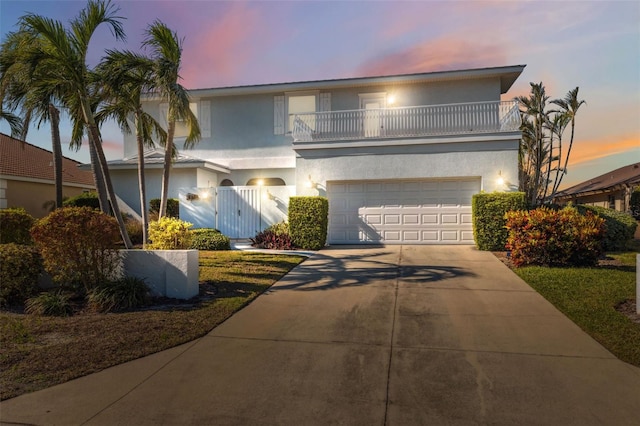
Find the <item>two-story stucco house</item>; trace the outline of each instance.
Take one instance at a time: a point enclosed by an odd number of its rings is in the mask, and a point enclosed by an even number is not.
[[[199,226],[216,227],[233,238],[246,238],[286,216],[289,195],[323,195],[329,198],[330,212],[328,244],[372,243],[473,244],[471,217],[471,196],[481,191],[508,190],[517,186],[517,172],[520,119],[516,102],[500,100],[524,69],[523,65],[402,75],[190,90],[192,108],[201,123],[202,139],[192,150],[181,150],[172,173],[170,196],[180,197],[181,217]],[[131,206],[138,209],[135,138],[125,135],[124,160],[110,162],[116,193]],[[150,198],[159,197],[162,160],[161,152],[149,152],[146,159],[148,193]],[[166,115],[166,105],[150,97],[144,108],[159,119]],[[178,123],[176,144],[183,141],[185,130]]]

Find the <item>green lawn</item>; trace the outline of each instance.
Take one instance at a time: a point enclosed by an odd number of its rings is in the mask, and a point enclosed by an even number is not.
[[[303,257],[232,251],[220,252],[200,252],[200,281],[214,283],[217,291],[213,297],[194,306],[186,305],[177,305],[162,309],[154,309],[114,314],[84,313],[67,318],[51,317],[38,317],[0,311],[0,398],[5,399],[54,385],[193,340],[204,335],[260,294],[291,269],[302,261]]]
[[[620,359],[640,367],[640,324],[634,323],[626,316],[615,309],[616,305],[626,300],[635,299],[635,271],[636,253],[610,254],[610,257],[621,260],[622,266],[602,266],[591,268],[562,268],[530,267],[516,268],[515,272],[524,280],[584,330]]]

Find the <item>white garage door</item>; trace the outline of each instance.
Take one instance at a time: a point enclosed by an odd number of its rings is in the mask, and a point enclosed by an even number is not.
[[[328,183],[329,212],[329,243],[336,244],[380,243],[389,244],[473,244],[471,204],[472,195],[480,191],[480,178],[462,178],[458,179],[402,180],[371,180]]]

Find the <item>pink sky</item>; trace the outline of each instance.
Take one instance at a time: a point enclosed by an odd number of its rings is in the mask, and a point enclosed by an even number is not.
[[[449,2],[427,1],[353,1],[331,2],[297,1],[129,1],[114,2],[120,7],[128,37],[127,43],[115,43],[107,30],[100,30],[92,42],[89,61],[98,61],[106,47],[138,49],[144,28],[155,19],[162,20],[184,38],[182,78],[185,87],[196,88],[297,81],[523,64],[528,66],[505,99],[528,93],[530,81],[543,81],[551,98],[560,98],[576,86],[580,86],[580,96],[588,102],[579,112],[572,160],[564,184],[569,185],[640,160],[640,1],[587,2],[461,1]],[[85,3],[81,1],[23,1],[3,0],[0,4],[0,29],[3,36],[24,12],[33,12],[65,21],[76,15]],[[109,159],[122,158],[122,136],[118,128],[104,127],[105,150]],[[40,131],[32,130],[28,141],[49,148],[48,126],[44,125]],[[79,152],[64,152],[67,156],[88,162],[88,154],[83,147]]]

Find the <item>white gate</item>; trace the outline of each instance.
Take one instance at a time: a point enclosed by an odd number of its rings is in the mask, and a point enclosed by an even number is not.
[[[217,190],[217,204],[218,208],[217,213],[217,228],[225,235],[231,238],[238,239],[251,238],[262,228],[261,221],[261,205],[260,188],[253,186],[238,186],[234,187],[219,187]]]

